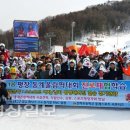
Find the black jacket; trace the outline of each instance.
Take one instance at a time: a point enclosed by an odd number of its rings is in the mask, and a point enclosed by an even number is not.
[[[113,80],[118,79],[118,71],[116,70],[117,71],[110,69],[110,71],[104,75],[104,79],[109,80]]]
[[[1,84],[0,82],[0,105],[4,105],[6,103],[4,97],[8,99],[9,95],[6,89],[6,84],[2,82]]]
[[[64,79],[65,78],[63,73],[61,72],[59,73],[54,74],[50,77],[53,79]]]
[[[34,76],[36,79],[40,79],[40,70],[37,70],[34,74]]]
[[[65,79],[76,79],[77,77],[77,72],[78,71],[74,70],[74,68],[70,68],[70,70],[66,70],[65,75]]]
[[[88,72],[89,74],[90,69],[86,67],[83,68],[79,69],[81,70],[77,69],[77,79],[89,79]]]
[[[118,61],[118,80],[123,80],[123,73],[122,66],[123,66],[120,61],[119,63]]]
[[[48,70],[44,71],[41,70],[40,73],[40,79],[49,79],[50,78],[49,73],[49,71]]]

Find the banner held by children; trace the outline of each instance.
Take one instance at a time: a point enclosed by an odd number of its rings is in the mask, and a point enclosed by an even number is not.
[[[50,105],[54,105],[75,106],[81,106],[102,107],[106,107],[125,108],[130,108],[130,82],[128,81],[122,81],[124,80],[117,81],[111,80],[113,81],[107,80],[108,81],[102,80],[6,80],[8,92],[12,95],[12,100],[7,103],[10,104],[29,104]]]

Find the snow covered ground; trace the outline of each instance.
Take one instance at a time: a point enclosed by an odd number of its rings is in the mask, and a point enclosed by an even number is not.
[[[0,120],[0,130],[129,130],[130,128],[130,110],[128,109],[114,109],[98,108],[78,107],[56,107],[56,111],[51,115],[53,116],[47,116],[40,111],[43,109],[39,108],[39,114],[34,116],[30,117],[27,116],[27,111],[23,110],[21,111],[19,116],[15,117],[9,117],[8,113],[6,111],[4,115],[1,115]]]
[[[121,33],[117,34],[119,35],[115,34],[110,36],[104,36],[104,38],[100,39],[104,42],[100,42],[101,45],[96,48],[99,50],[100,54],[101,54],[107,51],[107,52],[111,52],[116,50],[119,49],[123,50],[124,52],[124,46],[125,48],[127,43],[128,44],[129,43],[130,45],[130,33],[125,34]],[[130,48],[126,48],[128,52],[128,49],[130,52]]]

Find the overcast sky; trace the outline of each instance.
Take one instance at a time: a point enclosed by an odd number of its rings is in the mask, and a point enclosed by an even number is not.
[[[12,28],[13,24],[13,20],[36,20],[36,21],[44,18],[48,16],[53,16],[58,14],[67,13],[71,12],[85,9],[87,6],[94,5],[108,1],[109,0],[0,0],[0,29],[4,30],[4,31]],[[118,0],[120,1],[122,0]]]

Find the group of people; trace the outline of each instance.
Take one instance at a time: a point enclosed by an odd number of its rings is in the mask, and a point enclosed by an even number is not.
[[[41,56],[40,58],[36,58],[32,57],[30,53],[26,56],[25,57],[21,57],[9,56],[8,52],[5,47],[5,46],[2,42],[0,45],[0,79],[52,79],[86,79],[117,80],[129,80],[130,78],[130,55],[126,53],[122,53],[119,51],[118,53],[110,52],[112,53],[107,52],[101,55],[96,56],[92,54],[88,56],[83,55],[81,56],[78,55],[75,50],[70,51],[72,52],[66,53],[57,53],[46,56]]]
[[[8,79],[85,79],[90,80],[88,79],[99,80],[129,80],[130,78],[130,55],[126,53],[120,53],[122,52],[115,53],[111,52],[111,53],[107,52],[101,55],[96,56],[92,54],[88,56],[84,55],[81,56],[77,54],[75,50],[70,51],[72,52],[66,53],[54,53],[50,55],[46,56],[42,56],[39,58],[33,58],[29,52],[27,56],[21,57],[9,56],[9,51],[5,48],[5,44],[1,43],[0,44],[0,96],[0,112],[2,108],[2,106],[5,102],[2,97],[6,97],[7,99],[11,99],[10,95],[9,94],[6,89],[6,83],[3,82],[3,80]]]

